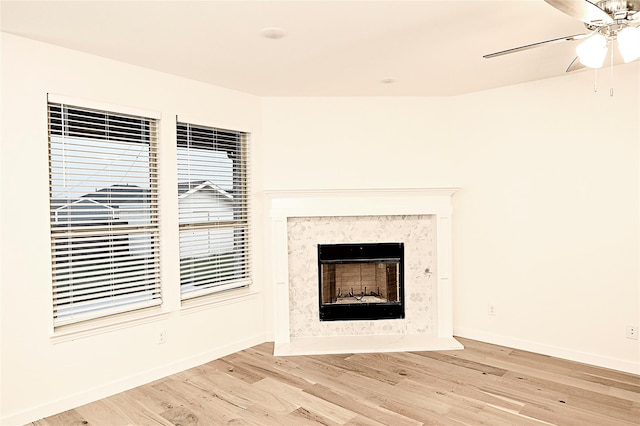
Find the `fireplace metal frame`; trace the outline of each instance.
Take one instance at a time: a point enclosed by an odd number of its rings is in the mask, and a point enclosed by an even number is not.
[[[320,321],[382,320],[387,319],[405,319],[404,250],[404,243],[398,242],[391,243],[355,243],[333,244],[319,244],[317,249],[318,277],[318,289],[319,317]],[[397,263],[399,285],[397,302],[365,303],[360,302],[356,303],[327,304],[322,302],[322,265],[329,263],[354,263]]]

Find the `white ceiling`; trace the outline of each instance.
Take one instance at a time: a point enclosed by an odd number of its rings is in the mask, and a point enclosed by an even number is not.
[[[492,59],[482,59],[483,54],[543,40],[585,32],[583,25],[540,0],[472,1],[441,1],[425,0],[403,1],[267,1],[8,1],[2,0],[1,31],[261,96],[437,96],[454,95],[563,75],[575,55],[575,42],[564,42]],[[261,37],[261,30],[266,27],[281,27],[287,31],[286,37],[276,40]],[[392,84],[381,83],[386,78],[396,79]]]

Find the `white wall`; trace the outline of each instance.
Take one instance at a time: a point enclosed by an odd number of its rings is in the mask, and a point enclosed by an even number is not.
[[[625,325],[639,323],[639,147],[638,64],[617,67],[615,97],[608,97],[608,73],[601,73],[601,92],[593,93],[593,76],[590,72],[453,98],[272,98],[263,100],[263,134],[265,145],[264,189],[436,187],[462,187],[454,196],[454,276],[454,330],[456,334],[628,371],[640,372],[639,341],[625,339]],[[497,315],[488,316],[488,304],[494,304]]]
[[[175,115],[195,118],[200,123],[251,131],[254,156],[260,157],[260,98],[4,34],[2,48],[1,209],[2,256],[1,275],[2,304],[0,312],[2,325],[1,424],[21,424],[166,375],[264,341],[263,300],[259,279],[251,293],[238,298],[188,311],[179,310],[178,277],[177,188],[175,150]],[[50,247],[48,208],[47,122],[46,113],[47,92],[162,113],[159,148],[162,218],[162,253],[164,313],[140,324],[58,343],[52,341]],[[257,278],[261,275],[260,254],[254,253],[254,268]],[[256,225],[256,247],[262,247],[261,228]],[[158,345],[159,330],[166,330],[166,343]],[[261,193],[260,179],[254,179],[253,193]],[[261,217],[261,205],[254,205],[254,217]],[[253,161],[255,169],[259,175],[260,161]]]
[[[640,373],[640,344],[625,337],[626,325],[640,323],[639,225],[640,215],[638,191],[639,173],[640,124],[639,71],[636,63],[615,68],[614,97],[609,97],[609,72],[599,72],[600,92],[593,93],[593,72],[465,96],[463,100],[469,126],[462,136],[470,140],[477,134],[481,143],[473,155],[488,167],[476,165],[474,177],[456,204],[456,248],[455,327],[459,334],[618,369]],[[486,316],[488,303],[496,305],[496,317]]]

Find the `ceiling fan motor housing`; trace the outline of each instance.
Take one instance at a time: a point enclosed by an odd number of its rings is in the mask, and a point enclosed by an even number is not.
[[[604,11],[613,19],[613,23],[600,20],[594,20],[584,24],[590,31],[595,31],[600,28],[614,26],[624,27],[640,18],[640,0],[602,0],[594,4]]]

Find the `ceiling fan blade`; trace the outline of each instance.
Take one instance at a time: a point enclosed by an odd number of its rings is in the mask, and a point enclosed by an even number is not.
[[[587,24],[613,24],[613,18],[605,11],[594,4],[587,0],[544,0],[549,4],[562,12]]]
[[[576,35],[566,36],[534,43],[513,48],[484,55],[482,57],[487,59],[522,51],[542,46],[543,45],[550,44],[567,41],[572,41],[580,39],[585,37],[589,34],[578,34]]]
[[[579,70],[585,68],[585,67],[580,61],[578,57],[575,57],[574,59],[567,68],[566,71],[567,73]]]

